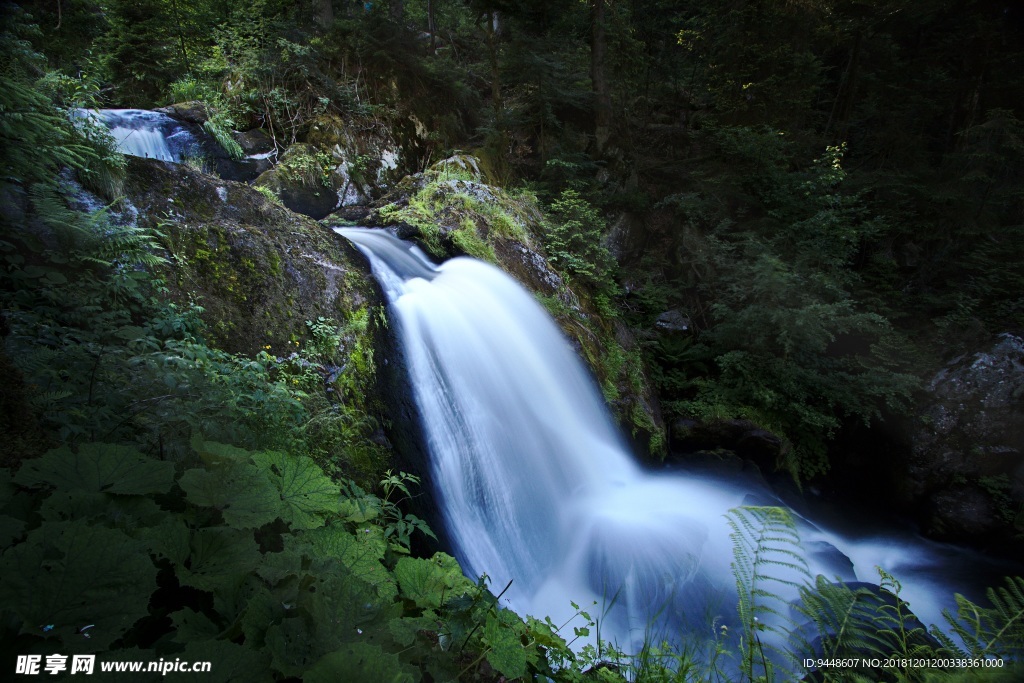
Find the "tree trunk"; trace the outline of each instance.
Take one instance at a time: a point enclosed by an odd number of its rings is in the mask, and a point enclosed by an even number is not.
[[[390,14],[393,21],[400,24],[404,22],[404,4],[403,0],[390,0]]]
[[[313,4],[314,18],[317,24],[322,28],[328,28],[334,21],[334,17],[332,0],[313,0]]]
[[[599,154],[603,152],[610,136],[612,119],[612,109],[611,96],[606,73],[606,59],[607,47],[605,31],[605,9],[607,0],[591,0],[591,73],[592,87],[595,98],[595,137],[596,147]]]
[[[826,135],[831,135],[832,140],[837,143],[845,140],[848,134],[849,122],[852,113],[855,100],[855,94],[858,83],[858,71],[863,38],[863,30],[857,30],[846,68],[841,78],[836,97],[825,130]]]
[[[172,0],[172,8],[174,15],[181,53],[186,72],[191,74],[191,67],[190,62],[186,48],[184,34],[181,22],[180,11],[176,0]]]
[[[500,119],[503,106],[501,91],[501,78],[498,54],[498,28],[499,20],[498,13],[494,11],[489,11],[485,18],[486,27],[485,28],[486,42],[488,50],[488,57],[491,73],[492,104],[495,112],[496,124]]]
[[[436,50],[436,36],[435,13],[435,0],[427,0],[426,12],[427,16],[427,29],[430,36],[432,51]]]

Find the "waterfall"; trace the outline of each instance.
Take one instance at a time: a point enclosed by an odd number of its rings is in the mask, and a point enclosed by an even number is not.
[[[135,109],[102,109],[98,110],[79,110],[78,116],[91,118],[105,125],[116,140],[118,150],[124,154],[173,162],[180,162],[184,157],[199,154],[199,142],[186,125],[158,112]]]
[[[392,323],[404,351],[411,388],[421,417],[437,502],[456,557],[470,578],[487,573],[496,592],[513,581],[505,597],[517,613],[551,617],[559,624],[574,613],[570,600],[605,616],[603,637],[616,639],[628,649],[652,633],[710,633],[711,623],[735,623],[736,587],[730,566],[732,553],[725,513],[742,504],[777,504],[769,492],[755,485],[693,475],[643,472],[634,462],[610,416],[596,384],[546,311],[515,281],[490,264],[459,257],[435,267],[420,251],[380,230],[340,229],[368,258],[390,304]],[[938,619],[940,604],[931,596],[947,594],[942,580],[933,576],[936,566],[949,560],[934,545],[912,536],[856,539],[830,532],[800,517],[811,573],[877,583],[876,564],[908,580],[904,597],[925,621]]]

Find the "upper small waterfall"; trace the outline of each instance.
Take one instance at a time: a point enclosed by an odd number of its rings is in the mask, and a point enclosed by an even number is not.
[[[117,143],[118,150],[124,154],[173,162],[180,162],[185,156],[198,154],[199,142],[186,125],[162,113],[147,110],[131,109],[101,109],[99,110],[79,110],[80,115],[94,118],[108,127]]]
[[[487,573],[497,591],[513,581],[506,596],[516,611],[560,620],[572,615],[571,602],[606,609],[604,635],[627,647],[652,633],[704,633],[713,622],[733,622],[737,597],[726,512],[743,504],[779,504],[764,488],[689,475],[644,472],[635,464],[613,422],[594,381],[546,311],[520,285],[492,265],[461,257],[434,267],[419,250],[379,230],[336,229],[365,253],[389,300],[427,442],[436,498],[456,555],[469,577]],[[812,573],[845,580],[877,581],[876,565],[914,580],[903,596],[924,620],[939,620],[939,606],[933,596],[947,594],[940,580],[930,574],[950,558],[937,559],[936,545],[909,536],[856,540],[831,533],[804,519],[798,520]]]

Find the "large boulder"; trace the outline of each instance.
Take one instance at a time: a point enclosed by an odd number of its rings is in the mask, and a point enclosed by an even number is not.
[[[1024,339],[1005,333],[990,348],[957,358],[935,375],[927,386],[928,398],[912,437],[912,450],[905,480],[905,495],[924,512],[925,531],[934,537],[977,541],[1010,539],[1024,532],[1024,430]]]
[[[352,116],[344,118],[331,115],[323,115],[314,120],[305,140],[331,156],[335,178],[335,186],[339,194],[339,206],[363,205],[379,197],[406,173],[405,152],[394,136],[399,126],[385,125],[377,118]]]
[[[323,218],[340,206],[337,185],[341,182],[334,172],[330,158],[309,144],[299,143],[290,147],[283,153],[277,166],[261,174],[254,182],[255,187],[265,187],[278,196],[285,206],[294,212],[317,219]]]
[[[198,300],[213,341],[226,350],[251,354],[270,346],[272,352],[282,352],[307,332],[305,321],[324,317],[343,321],[363,307],[380,305],[378,290],[365,265],[351,244],[309,219],[293,213],[247,185],[210,177],[186,166],[130,157],[120,219],[140,222],[159,229],[169,253],[166,280],[173,296],[180,301]]]
[[[292,145],[282,154],[277,166],[259,176],[254,184],[272,190],[289,209],[317,219],[322,219],[332,212],[355,206],[364,206],[380,196],[404,172],[401,167],[402,151],[385,127],[374,121],[362,121],[357,118],[344,119],[333,116],[321,116],[312,123],[305,142]]]
[[[246,131],[233,133],[233,137],[247,156],[261,156],[268,155],[275,151],[276,147],[274,139],[263,129],[257,128]]]
[[[201,101],[196,100],[176,103],[154,110],[165,114],[177,120],[201,126],[211,117],[211,112],[209,106]]]

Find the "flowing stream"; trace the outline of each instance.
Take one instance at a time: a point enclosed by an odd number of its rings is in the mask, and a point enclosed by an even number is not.
[[[124,154],[173,162],[180,162],[187,156],[195,156],[199,154],[199,142],[186,125],[162,113],[147,110],[131,109],[111,109],[89,110],[82,109],[78,111],[79,116],[93,118],[106,126],[117,143],[118,150]]]
[[[490,264],[458,257],[436,267],[417,249],[380,230],[339,228],[367,257],[392,309],[392,326],[399,336],[429,453],[434,492],[456,557],[470,578],[486,573],[496,593],[512,581],[504,597],[518,613],[552,617],[559,624],[574,613],[570,600],[604,617],[602,637],[616,639],[628,649],[649,634],[711,634],[712,622],[735,624],[736,586],[731,570],[732,550],[725,514],[743,504],[779,504],[762,486],[694,475],[645,472],[635,463],[612,420],[596,384],[546,311],[515,281]],[[877,583],[876,564],[905,580],[903,596],[925,623],[936,623],[951,591],[944,571],[951,551],[908,534],[851,538],[827,531],[805,518],[797,518],[811,573]]]

